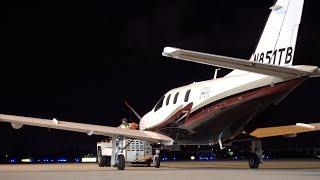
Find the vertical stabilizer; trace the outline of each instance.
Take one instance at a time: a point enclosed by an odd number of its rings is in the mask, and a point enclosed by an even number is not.
[[[282,66],[288,66],[292,65],[295,49],[299,26],[301,19],[304,1],[305,0],[277,0],[274,6],[270,7],[271,13],[268,20],[260,40],[254,53],[250,59],[252,61],[256,61],[261,63],[272,64]]]

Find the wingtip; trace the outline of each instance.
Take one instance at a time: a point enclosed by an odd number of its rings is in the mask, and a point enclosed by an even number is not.
[[[168,54],[174,53],[175,52],[179,50],[178,48],[170,47],[165,47],[163,51],[163,53]]]
[[[310,129],[315,129],[315,126],[309,124],[301,123],[296,123],[296,127],[297,126]]]

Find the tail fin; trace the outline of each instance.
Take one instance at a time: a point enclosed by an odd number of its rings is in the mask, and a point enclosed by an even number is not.
[[[277,0],[274,6],[270,8],[272,11],[270,15],[256,50],[249,61],[255,61],[268,64],[272,64],[282,66],[287,66],[292,65],[295,49],[299,26],[301,19],[304,1],[305,0]]]

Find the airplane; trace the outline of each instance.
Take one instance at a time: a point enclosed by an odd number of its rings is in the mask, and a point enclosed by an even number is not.
[[[224,77],[208,80],[172,89],[163,95],[151,111],[141,117],[139,124],[139,130],[128,129],[62,121],[56,119],[52,120],[0,114],[0,121],[11,123],[13,128],[18,129],[26,125],[65,130],[86,133],[90,135],[99,135],[111,137],[120,141],[126,138],[145,140],[165,147],[174,145],[218,145],[222,150],[225,144],[235,141],[251,141],[251,154],[249,158],[249,167],[256,170],[262,162],[262,152],[261,139],[266,137],[283,136],[293,137],[300,133],[320,131],[320,123],[306,124],[300,121],[293,125],[270,127],[257,127],[255,119],[270,106],[277,105],[302,83],[311,78],[320,77],[320,67],[308,65],[293,65],[296,42],[303,9],[304,0],[277,0],[275,4],[270,8],[271,12],[257,47],[249,60],[204,53],[170,47],[165,47],[162,54],[166,57],[199,63],[234,70]],[[121,143],[114,143],[114,147],[120,150],[112,154],[112,164],[118,166],[118,170],[124,170],[122,151],[126,147]],[[159,156],[159,150],[155,157]]]

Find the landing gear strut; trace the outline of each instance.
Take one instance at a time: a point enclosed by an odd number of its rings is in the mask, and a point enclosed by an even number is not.
[[[252,169],[256,169],[258,168],[261,163],[262,165],[263,160],[262,149],[261,141],[259,140],[254,140],[252,141],[251,142],[251,153],[248,160],[249,160],[249,167]]]
[[[112,147],[113,147],[112,151],[111,162],[111,166],[117,167],[118,170],[124,170],[125,168],[125,158],[123,154],[123,152],[127,145],[124,145],[124,138],[120,137],[113,137],[112,140]]]

